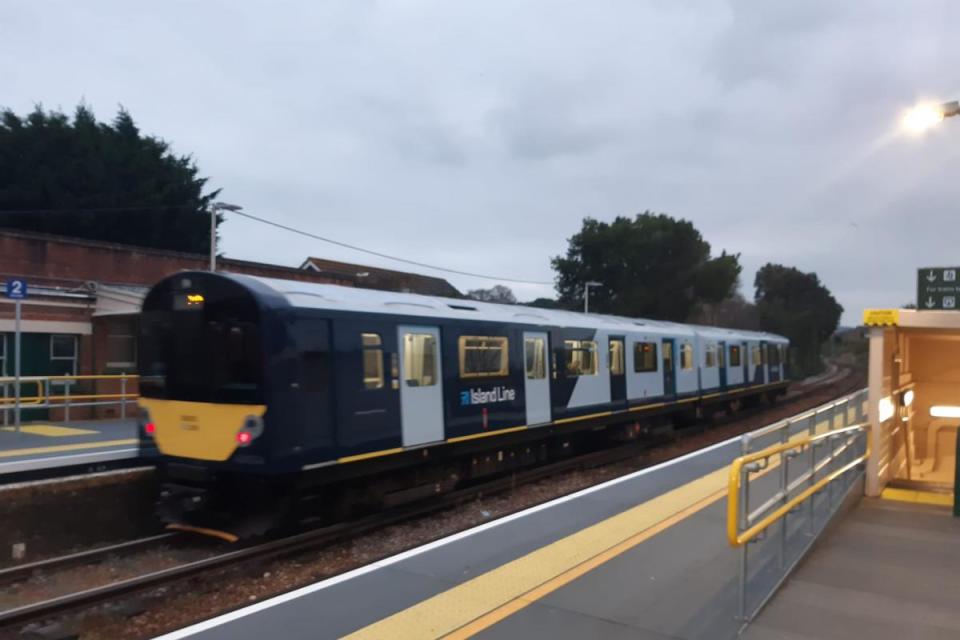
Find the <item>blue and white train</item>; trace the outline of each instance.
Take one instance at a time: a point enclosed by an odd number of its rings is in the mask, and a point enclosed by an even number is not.
[[[444,298],[208,272],[185,272],[164,279],[149,291],[143,306],[139,350],[143,436],[160,450],[165,520],[199,526],[219,526],[233,514],[257,512],[255,530],[291,508],[291,501],[342,508],[344,503],[370,501],[373,495],[404,499],[442,490],[467,480],[547,460],[600,437],[639,437],[653,426],[667,426],[677,415],[692,416],[712,407],[726,407],[786,392],[786,339],[772,334]]]

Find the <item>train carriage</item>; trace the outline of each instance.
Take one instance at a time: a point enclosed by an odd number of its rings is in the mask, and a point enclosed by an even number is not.
[[[375,485],[381,471],[410,468],[409,487],[389,486],[389,491],[418,491],[541,461],[586,441],[599,426],[621,425],[607,433],[637,438],[647,426],[669,424],[673,413],[694,411],[708,402],[784,391],[782,337],[653,321],[224,274],[186,271],[159,282],[144,299],[139,350],[144,437],[153,439],[162,456],[164,518],[170,521],[208,520],[208,516],[275,504],[326,486],[351,481],[354,493]],[[751,376],[746,350],[757,349],[762,364]]]

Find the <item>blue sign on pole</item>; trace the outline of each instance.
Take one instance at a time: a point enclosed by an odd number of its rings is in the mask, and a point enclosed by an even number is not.
[[[11,299],[21,300],[27,298],[27,281],[20,279],[11,279],[6,282],[6,296]]]

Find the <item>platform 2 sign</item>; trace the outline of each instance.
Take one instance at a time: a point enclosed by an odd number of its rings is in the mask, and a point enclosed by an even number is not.
[[[917,309],[922,310],[960,310],[960,267],[934,267],[918,269],[918,280]]]

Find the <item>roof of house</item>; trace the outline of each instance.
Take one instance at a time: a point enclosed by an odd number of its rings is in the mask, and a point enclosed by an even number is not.
[[[299,268],[342,277],[351,277],[355,279],[355,286],[364,288],[416,293],[459,298],[463,295],[446,280],[442,278],[420,274],[355,264],[314,257],[308,257]]]

